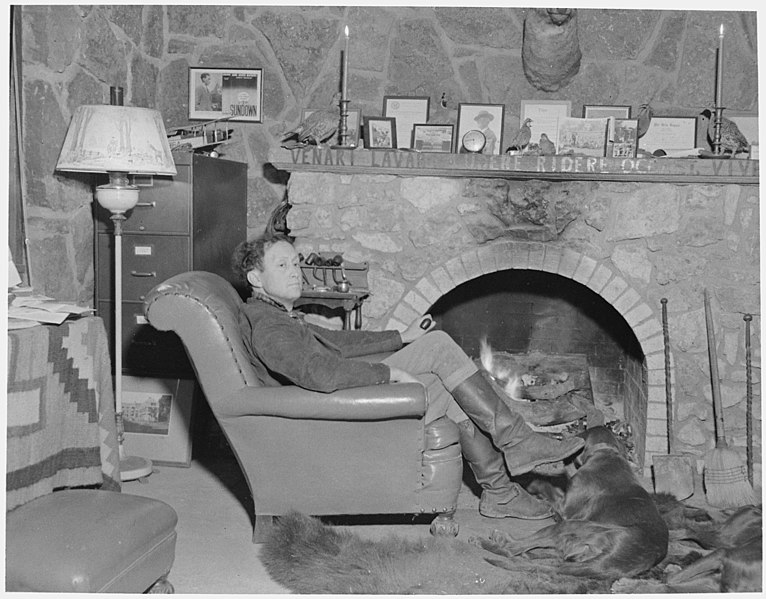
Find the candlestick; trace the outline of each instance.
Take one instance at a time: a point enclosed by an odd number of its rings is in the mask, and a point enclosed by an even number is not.
[[[724,48],[724,25],[721,23],[719,31],[719,44],[717,58],[716,80],[715,101],[715,114],[713,148],[714,154],[718,155],[721,154],[721,133],[723,106],[722,94],[723,92],[723,70]]]
[[[345,45],[343,55],[342,65],[341,82],[342,100],[348,100],[348,63],[349,41],[349,30],[348,26],[345,26]]]
[[[724,45],[724,25],[721,23],[719,33],[719,43],[717,60],[716,83],[715,101],[716,107],[722,107],[723,73]]]

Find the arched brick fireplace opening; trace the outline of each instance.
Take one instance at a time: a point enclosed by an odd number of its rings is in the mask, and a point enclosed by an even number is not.
[[[622,417],[632,427],[636,458],[648,476],[653,454],[667,452],[666,409],[664,371],[664,350],[661,320],[655,310],[648,305],[639,290],[631,286],[619,270],[571,248],[561,249],[550,244],[514,241],[494,243],[470,249],[434,268],[410,287],[402,299],[393,309],[387,327],[399,328],[420,314],[445,304],[451,294],[460,293],[468,284],[487,285],[488,277],[493,284],[501,281],[504,272],[514,277],[536,273],[529,281],[536,280],[538,285],[548,277],[563,277],[571,290],[580,287],[597,296],[596,300],[613,312],[628,333],[627,345],[635,344],[635,349],[626,349],[626,354],[634,354],[624,361],[622,392]],[[473,342],[469,340],[467,351],[476,357]]]

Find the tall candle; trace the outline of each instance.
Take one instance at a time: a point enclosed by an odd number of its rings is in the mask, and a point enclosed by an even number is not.
[[[342,96],[342,100],[348,100],[348,63],[349,41],[349,30],[348,26],[345,26],[345,44],[342,63],[341,84]]]
[[[724,25],[721,23],[719,33],[719,43],[717,61],[716,85],[715,102],[717,108],[722,107],[723,71],[724,47]]]

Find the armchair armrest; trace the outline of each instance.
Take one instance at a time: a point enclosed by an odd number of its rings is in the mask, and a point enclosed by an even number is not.
[[[329,394],[311,391],[295,386],[271,387],[244,387],[216,405],[217,411],[222,417],[232,417],[248,415],[259,415],[309,419],[358,421],[397,418],[419,418],[425,414],[426,406],[425,386],[415,383],[398,383],[345,389]]]

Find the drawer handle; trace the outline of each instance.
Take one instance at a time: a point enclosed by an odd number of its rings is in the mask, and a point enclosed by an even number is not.
[[[139,202],[135,205],[138,207],[145,207],[152,208],[156,207],[156,201],[151,201],[153,202]]]
[[[131,271],[130,274],[135,277],[156,277],[156,272],[145,272]]]

